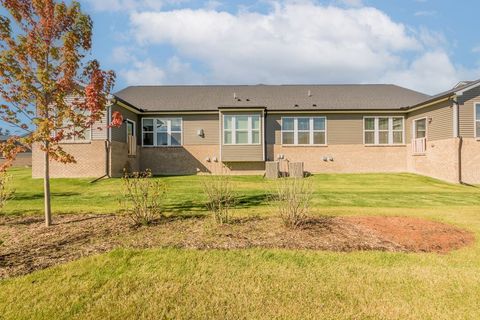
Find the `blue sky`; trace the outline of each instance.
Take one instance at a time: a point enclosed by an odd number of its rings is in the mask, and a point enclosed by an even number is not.
[[[393,83],[431,94],[450,88],[459,80],[480,78],[480,44],[476,24],[480,3],[476,1],[418,0],[382,0],[269,1],[265,0],[232,1],[166,0],[80,0],[84,10],[93,16],[95,29],[93,57],[98,58],[104,67],[117,71],[117,90],[129,85],[156,84],[222,84],[343,83]]]

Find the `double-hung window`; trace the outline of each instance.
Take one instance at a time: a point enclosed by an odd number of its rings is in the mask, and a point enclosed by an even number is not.
[[[261,129],[260,128],[260,115],[224,115],[223,128],[223,137],[225,145],[237,145],[260,144]]]
[[[142,138],[143,146],[182,146],[182,118],[142,118]]]
[[[387,145],[404,144],[404,117],[364,117],[364,144],[369,145]]]
[[[480,103],[476,103],[475,106],[475,136],[476,138],[480,138]]]
[[[326,117],[282,117],[282,145],[326,145]]]

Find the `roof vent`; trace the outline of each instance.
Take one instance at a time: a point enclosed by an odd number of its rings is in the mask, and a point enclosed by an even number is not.
[[[297,104],[295,104],[294,107],[299,107],[299,105]]]
[[[316,107],[317,107],[317,104],[314,104],[311,106]]]
[[[310,91],[309,89],[307,94],[309,98],[310,96],[311,98],[312,94],[311,89]]]
[[[238,101],[240,101],[238,102],[242,101],[239,97],[237,100]]]
[[[245,100],[249,102],[250,100],[251,99],[247,99]]]
[[[235,91],[233,94],[233,99],[237,99],[237,95]]]

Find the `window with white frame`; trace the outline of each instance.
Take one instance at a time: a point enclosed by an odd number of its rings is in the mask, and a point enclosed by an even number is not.
[[[261,129],[260,128],[260,115],[224,115],[223,128],[223,137],[225,145],[235,145],[256,144],[260,144]]]
[[[282,117],[282,145],[326,145],[326,117]]]
[[[142,140],[143,146],[182,146],[182,118],[142,118]]]
[[[364,144],[369,145],[387,145],[404,144],[404,117],[364,117]]]
[[[476,138],[480,138],[480,103],[476,103],[478,104],[475,104],[475,132]]]

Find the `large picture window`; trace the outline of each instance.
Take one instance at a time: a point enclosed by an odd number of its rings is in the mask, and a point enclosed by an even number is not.
[[[404,144],[404,117],[364,117],[364,143],[367,145],[387,145]]]
[[[282,120],[282,124],[281,128],[282,132],[282,145],[326,145],[326,117],[284,117]]]
[[[261,133],[260,124],[260,115],[224,115],[223,130],[223,137],[225,145],[237,145],[256,144],[260,144],[260,137]]]
[[[182,118],[142,118],[142,140],[143,146],[178,146],[182,145]]]

